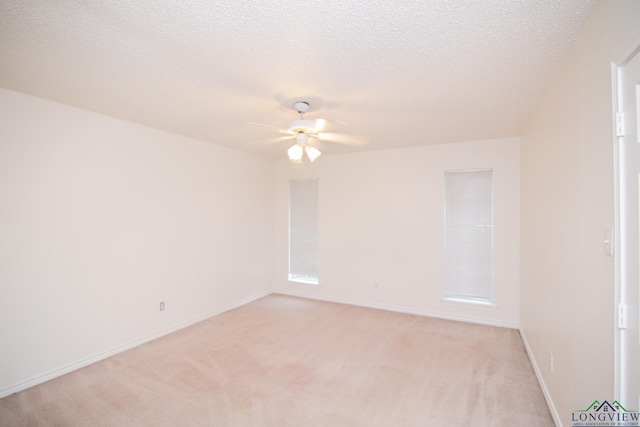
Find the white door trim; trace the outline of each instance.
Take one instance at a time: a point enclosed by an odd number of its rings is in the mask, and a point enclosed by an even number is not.
[[[640,31],[633,38],[633,43],[619,55],[615,59],[611,64],[612,92],[612,134],[614,161],[613,167],[614,171],[614,265],[614,320],[613,324],[614,332],[614,393],[617,400],[621,398],[621,378],[620,330],[618,326],[618,311],[621,295],[621,261],[620,257],[621,245],[620,227],[621,217],[620,159],[619,140],[616,123],[618,114],[621,110],[620,92],[621,88],[619,75],[620,71],[635,55],[640,54]]]

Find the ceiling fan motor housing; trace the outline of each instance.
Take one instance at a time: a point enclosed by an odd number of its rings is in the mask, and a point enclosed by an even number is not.
[[[299,119],[288,122],[287,129],[291,132],[309,132],[314,130],[316,125],[316,121],[307,119]]]

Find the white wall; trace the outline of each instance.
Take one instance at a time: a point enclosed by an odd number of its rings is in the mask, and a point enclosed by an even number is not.
[[[6,90],[0,92],[0,397],[90,361],[270,291],[272,213],[271,162],[251,155]],[[166,311],[159,312],[159,301],[166,301]]]
[[[572,411],[583,409],[596,399],[614,399],[614,259],[604,253],[604,227],[614,223],[613,138],[611,77],[611,62],[622,59],[634,40],[640,43],[640,1],[599,1],[588,19],[566,63],[549,87],[523,135],[521,160],[522,172],[522,232],[521,319],[523,332],[559,422],[570,425]],[[549,352],[553,352],[555,368],[553,374],[549,369]],[[634,409],[637,402],[620,403]]]
[[[331,156],[324,156],[312,164],[306,160],[297,166],[286,160],[275,162],[274,287],[277,292],[416,313],[517,327],[519,316],[519,139],[505,139]],[[444,171],[473,168],[494,168],[495,308],[491,309],[457,305],[443,301],[444,251]],[[288,179],[319,177],[319,242],[319,286],[295,284],[287,281],[287,247]]]

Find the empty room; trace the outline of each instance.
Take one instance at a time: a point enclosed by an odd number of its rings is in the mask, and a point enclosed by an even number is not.
[[[0,426],[514,426],[640,425],[640,344],[638,248],[640,45],[640,0],[520,0],[383,2],[187,0],[70,2],[7,0],[0,2]]]

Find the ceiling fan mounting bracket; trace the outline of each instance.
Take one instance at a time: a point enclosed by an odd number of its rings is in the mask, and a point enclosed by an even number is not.
[[[295,110],[303,116],[309,109],[309,103],[305,101],[299,101],[294,104],[294,106]]]

